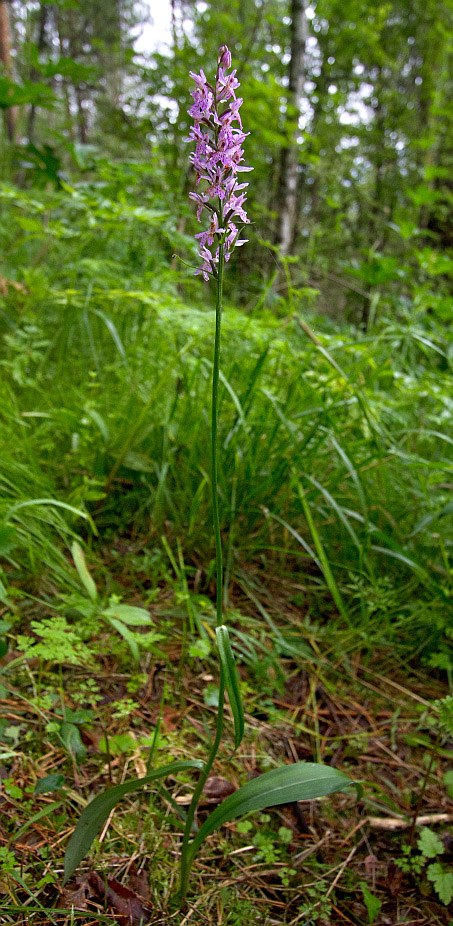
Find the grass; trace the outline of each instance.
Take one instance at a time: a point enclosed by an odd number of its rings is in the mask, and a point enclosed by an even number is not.
[[[322,354],[292,320],[286,325],[265,314],[255,318],[230,308],[226,313],[220,403],[219,507],[229,583],[245,565],[292,575],[307,571],[314,596],[326,587],[345,622],[371,633],[369,608],[359,590],[379,587],[381,574],[445,611],[449,589],[447,521],[440,516],[449,502],[448,473],[451,467],[451,437],[442,429],[448,408],[447,372],[426,370],[420,359],[416,370],[389,368],[387,329],[373,341],[345,340],[343,335],[325,335]],[[108,326],[95,315],[91,331],[101,372],[96,371],[82,319],[65,334],[74,347],[73,362],[60,366],[57,343],[48,346],[31,369],[35,381],[20,388],[8,382],[3,439],[4,482],[13,504],[4,505],[5,522],[14,526],[20,515],[12,506],[46,496],[79,510],[65,520],[53,505],[22,509],[16,539],[22,545],[24,518],[30,523],[26,543],[29,566],[44,560],[37,522],[47,525],[50,536],[83,532],[95,547],[98,542],[85,520],[91,515],[101,538],[122,534],[143,540],[143,547],[159,546],[162,533],[203,571],[198,586],[208,591],[212,565],[207,427],[212,316],[208,312],[158,298],[141,323],[139,340],[120,357],[110,329],[125,343],[124,317],[135,323],[126,299]],[[331,365],[325,354],[341,356],[342,376]],[[398,620],[413,625],[407,602]],[[355,588],[354,603],[344,589],[352,582]],[[61,555],[54,544],[53,573]],[[17,475],[8,490],[8,476],[14,467]],[[385,621],[385,633],[394,634],[393,625]]]

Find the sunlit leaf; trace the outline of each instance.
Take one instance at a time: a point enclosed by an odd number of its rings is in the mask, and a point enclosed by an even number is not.
[[[144,609],[134,606],[122,604],[109,605],[109,607],[103,612],[106,616],[116,618],[126,624],[133,626],[144,626],[152,624],[153,622],[148,612]]]
[[[92,601],[97,600],[97,591],[95,583],[87,568],[83,551],[78,543],[74,542],[71,548],[71,551],[76,568],[80,579]]]
[[[248,782],[223,801],[212,813],[201,827],[191,844],[190,853],[194,855],[209,835],[226,823],[252,811],[256,811],[286,803],[304,800],[311,800],[343,790],[353,785],[357,787],[347,776],[331,767],[313,763],[299,762],[272,770]]]

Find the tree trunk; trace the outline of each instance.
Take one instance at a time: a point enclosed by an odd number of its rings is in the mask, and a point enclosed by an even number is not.
[[[0,0],[0,60],[3,66],[4,72],[8,78],[12,78],[11,34],[8,1]],[[7,136],[10,142],[13,142],[15,137],[17,117],[17,107],[13,106],[4,110],[5,125]]]
[[[73,83],[77,109],[77,125],[80,144],[87,144],[87,116],[85,108],[85,103],[84,94],[80,83],[77,80]],[[71,57],[75,60],[79,60],[78,51],[78,36],[73,11],[70,7],[68,13],[69,39],[69,48]]]
[[[69,81],[66,76],[62,76],[62,86],[66,112],[67,122],[67,131],[71,142],[75,141],[74,123],[71,110],[71,106],[69,90]],[[64,43],[64,39],[62,31],[62,25],[61,18],[58,11],[54,10],[54,18],[59,44],[59,53],[61,58],[64,58],[68,51]]]
[[[47,16],[49,7],[43,4],[42,4],[39,11],[38,26],[38,39],[37,41],[38,53],[42,53],[46,44],[46,38],[45,34],[46,30]],[[28,118],[28,133],[27,131],[29,145],[34,143],[34,133],[37,104],[32,103],[30,107]],[[31,67],[30,80],[35,82],[38,77],[38,73],[34,67]]]
[[[300,113],[300,101],[304,90],[305,72],[305,52],[308,30],[304,0],[292,0],[291,9],[291,58],[289,67],[288,108],[288,115],[297,124],[291,137],[281,153],[281,164],[278,193],[278,225],[277,242],[280,247],[281,254],[285,256],[291,252],[294,242],[296,228],[297,212],[298,164],[298,149],[297,138],[299,133],[298,124]]]

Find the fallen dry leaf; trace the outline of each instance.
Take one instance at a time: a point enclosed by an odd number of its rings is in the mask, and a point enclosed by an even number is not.
[[[63,888],[61,895],[61,904],[70,910],[73,906],[76,911],[85,911],[89,909],[89,902],[97,899],[98,895],[96,890],[90,884],[87,877],[76,877],[75,882],[75,887],[71,889],[67,888]]]
[[[105,900],[107,904],[113,911],[118,920],[119,926],[144,926],[149,921],[150,915],[150,911],[145,908],[136,893],[123,885],[115,879],[108,878],[106,883],[96,872],[92,872],[88,877],[89,883],[96,891],[99,897]]]
[[[172,732],[180,726],[181,720],[181,711],[173,709],[169,706],[164,706],[162,712],[162,725],[166,732]]]
[[[221,803],[224,799],[235,791],[236,787],[226,779],[220,776],[213,776],[208,778],[204,787],[200,800],[200,807],[210,805]],[[177,796],[175,800],[178,805],[184,806],[190,804],[192,797],[192,793],[184,793]]]
[[[208,778],[204,787],[203,790],[200,802],[201,805],[212,804],[218,804],[235,791],[236,787],[228,780],[220,776],[213,776]]]
[[[130,889],[136,892],[145,905],[149,905],[151,902],[151,894],[149,882],[149,875],[146,869],[137,870],[137,869],[134,863],[130,868],[128,880]]]
[[[387,874],[387,886],[392,897],[397,897],[402,888],[403,876],[402,870],[392,861],[389,864]]]

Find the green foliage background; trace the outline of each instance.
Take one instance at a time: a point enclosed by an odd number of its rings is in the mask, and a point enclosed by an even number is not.
[[[247,159],[254,167],[250,187],[251,241],[228,265],[222,370],[220,504],[230,601],[237,587],[253,597],[271,574],[304,587],[300,607],[323,622],[336,616],[369,647],[373,641],[400,646],[451,674],[451,419],[451,109],[451,4],[320,0],[307,8],[306,83],[299,122],[286,101],[292,11],[281,1],[175,5],[169,48],[149,54],[137,53],[133,38],[150,14],[146,8],[123,0],[108,4],[60,2],[10,5],[13,66],[0,77],[0,102],[5,113],[17,106],[16,137],[10,141],[3,126],[0,197],[2,382],[1,527],[4,597],[37,593],[52,609],[57,595],[78,584],[68,552],[75,535],[89,546],[100,567],[107,549],[127,537],[153,565],[148,581],[158,585],[166,556],[163,535],[210,597],[213,563],[207,443],[212,332],[212,294],[186,266],[196,263],[187,143],[190,69],[212,71],[219,41],[227,41],[241,80]],[[275,245],[279,214],[278,183],[282,152],[299,124],[299,218],[293,257],[282,261]]]

